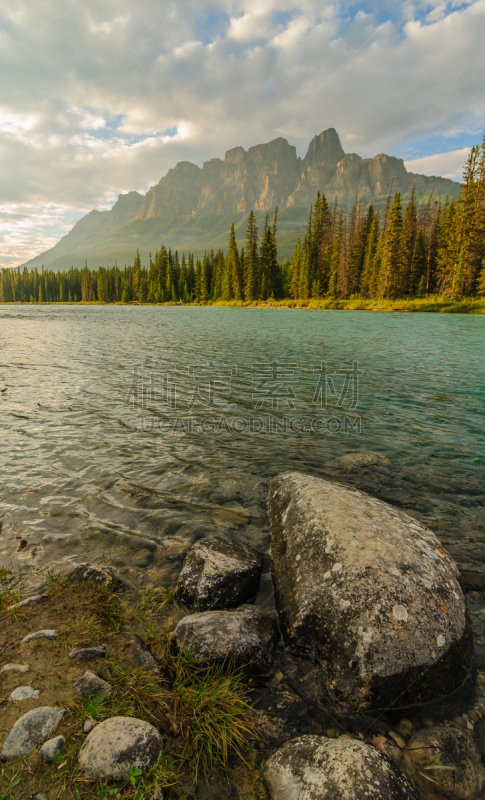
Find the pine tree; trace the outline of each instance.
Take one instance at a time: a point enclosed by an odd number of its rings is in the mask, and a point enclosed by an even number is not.
[[[378,293],[380,297],[388,297],[392,298],[397,296],[399,288],[400,266],[400,242],[403,222],[401,196],[399,192],[395,194],[394,199],[389,215],[386,229],[383,232],[382,250],[378,289]]]
[[[244,295],[247,301],[253,301],[257,299],[258,295],[259,274],[258,251],[258,232],[256,219],[252,209],[249,215],[246,231],[246,244],[243,263],[244,265]]]

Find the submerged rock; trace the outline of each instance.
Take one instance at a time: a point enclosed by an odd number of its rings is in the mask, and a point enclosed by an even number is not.
[[[262,565],[262,555],[246,544],[236,544],[229,540],[218,537],[206,537],[194,543],[187,555],[178,581],[177,592],[182,601],[188,605],[194,604],[200,610],[232,608],[245,602],[255,595],[258,588]]]
[[[474,741],[463,731],[440,724],[432,727],[424,728],[415,733],[408,743],[404,752],[402,765],[407,774],[429,800],[439,800],[443,797],[453,800],[478,800],[483,797],[485,786],[485,769],[482,764],[480,754]]]
[[[376,749],[360,741],[345,736],[338,739],[307,735],[290,741],[273,753],[265,765],[264,777],[272,800],[416,800],[417,796],[407,778]]]
[[[173,634],[175,645],[179,652],[190,652],[191,657],[198,662],[224,661],[233,659],[236,666],[241,667],[252,673],[263,673],[268,671],[271,666],[274,650],[278,637],[277,621],[275,615],[253,606],[243,606],[234,611],[213,611],[194,614],[183,618],[178,624]]]
[[[86,671],[82,677],[76,682],[75,687],[78,692],[84,697],[89,697],[95,694],[103,694],[105,698],[109,698],[111,694],[112,688],[110,684],[91,671]]]
[[[105,587],[114,591],[118,591],[126,588],[126,584],[110,569],[85,562],[77,565],[70,570],[66,575],[69,582],[90,582]]]
[[[156,729],[147,722],[137,719],[126,717],[113,717],[98,724],[88,735],[79,753],[79,763],[89,780],[107,779],[121,781],[129,778],[129,769],[146,771],[156,763],[163,745],[162,738]]]
[[[296,472],[276,476],[270,485],[269,503],[272,532],[271,554],[276,607],[283,636],[297,663],[301,689],[314,699],[333,701],[358,710],[393,705],[397,707],[427,702],[448,694],[460,686],[470,670],[472,655],[472,635],[457,567],[434,534],[422,524],[401,511],[359,491]]]
[[[60,735],[45,742],[39,750],[39,754],[43,761],[47,762],[51,761],[62,752],[63,748],[65,744],[65,737]]]
[[[335,464],[340,466],[346,470],[347,472],[374,467],[382,469],[388,469],[392,466],[390,460],[382,454],[369,451],[370,452],[356,452],[347,454],[340,457],[336,460]]]
[[[64,713],[63,709],[54,707],[42,706],[31,710],[27,712],[15,722],[4,744],[0,757],[0,761],[6,761],[12,758],[28,754],[43,740],[55,731]]]

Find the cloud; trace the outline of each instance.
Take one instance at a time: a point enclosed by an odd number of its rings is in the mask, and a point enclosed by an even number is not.
[[[463,167],[470,152],[470,148],[466,147],[457,150],[435,154],[405,161],[406,168],[411,172],[421,174],[432,176],[442,176],[454,180],[461,181],[463,173]]]
[[[302,0],[297,6],[288,0],[194,0],[189,4],[167,0],[89,0],[61,5],[50,0],[38,3],[0,1],[0,205],[12,210],[0,260],[14,265],[46,248],[65,226],[91,208],[109,206],[123,190],[145,191],[180,159],[201,163],[240,143],[245,147],[283,135],[303,154],[312,135],[332,125],[340,132],[344,148],[368,157],[384,151],[423,165],[419,170],[460,175],[463,149],[481,140],[485,114],[482,76],[485,71],[485,0],[463,2],[378,0],[358,6],[345,0]],[[433,162],[424,154],[445,151]],[[17,208],[24,208],[22,222],[14,217]]]

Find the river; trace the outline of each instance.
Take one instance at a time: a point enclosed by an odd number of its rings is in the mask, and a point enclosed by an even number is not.
[[[174,579],[175,573],[154,547],[215,532],[266,549],[269,539],[266,501],[269,478],[281,471],[295,468],[362,488],[420,518],[436,532],[458,562],[485,563],[485,459],[484,414],[485,317],[463,315],[198,307],[0,305],[0,519],[0,564],[22,569],[29,586],[35,589],[47,569],[55,571],[81,559],[113,564],[135,585],[156,585]]]

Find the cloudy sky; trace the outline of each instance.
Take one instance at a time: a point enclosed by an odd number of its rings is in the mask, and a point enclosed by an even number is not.
[[[311,137],[329,127],[337,128],[345,150],[366,157],[382,152],[404,158],[412,171],[458,178],[470,145],[481,142],[485,127],[485,0],[464,2],[375,0],[371,3],[273,0],[105,0],[0,0],[0,265],[17,265],[51,246],[90,208],[109,208],[120,193],[133,189],[144,192],[180,159],[200,164],[236,145],[249,146],[284,135],[303,156]]]

